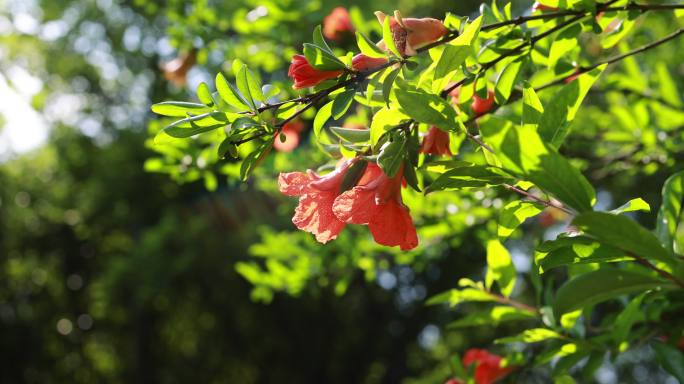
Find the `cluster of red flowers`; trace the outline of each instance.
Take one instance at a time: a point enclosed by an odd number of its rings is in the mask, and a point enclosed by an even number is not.
[[[474,379],[476,384],[492,384],[509,374],[513,369],[513,367],[501,367],[502,358],[483,349],[470,349],[466,351],[462,360],[464,366],[467,368],[472,365],[474,365]],[[465,384],[461,379],[453,378],[448,380],[445,384]]]
[[[389,177],[374,163],[368,163],[362,176],[354,187],[346,191],[342,190],[343,182],[351,166],[362,159],[357,158],[349,160],[342,160],[334,171],[324,176],[320,176],[313,171],[284,173],[279,175],[279,188],[282,193],[289,196],[299,196],[299,202],[292,221],[300,229],[314,234],[319,242],[325,243],[336,238],[346,224],[354,224],[367,225],[376,242],[388,246],[398,246],[403,250],[414,249],[418,243],[417,234],[407,207],[402,203],[401,190],[404,172],[400,171],[393,177]]]
[[[335,171],[322,177],[311,171],[280,174],[280,191],[287,195],[301,197],[292,222],[299,228],[314,234],[319,242],[325,243],[335,238],[347,223],[367,225],[376,241],[380,244],[391,246],[400,246],[402,250],[415,248],[418,242],[415,229],[407,208],[401,200],[402,171],[392,178],[386,176],[378,166],[372,163],[368,165],[363,176],[355,186],[346,192],[340,190],[345,175],[351,164],[359,160],[355,159],[340,163]],[[388,17],[393,40],[400,53],[405,56],[416,55],[417,49],[438,40],[449,32],[442,22],[431,18],[403,18],[398,11],[392,17],[380,12],[375,13],[381,24]],[[359,53],[352,58],[352,69],[327,71],[315,69],[303,55],[294,55],[287,75],[294,79],[293,88],[298,89],[315,86],[326,80],[340,77],[347,71],[370,71],[388,63],[388,58],[373,58]],[[337,40],[354,30],[346,9],[338,6],[325,18],[323,33],[328,39]],[[423,139],[421,152],[425,154],[452,156],[449,146],[449,133],[437,127],[431,127]],[[289,151],[298,146],[300,125],[294,127],[287,123],[281,131],[285,136],[285,142],[276,141],[276,150]],[[490,90],[487,98],[483,99],[475,95],[471,107],[475,115],[482,115],[494,106],[494,94]],[[452,104],[458,103],[458,88],[452,92]],[[376,45],[383,50],[388,51],[385,42],[380,40]]]

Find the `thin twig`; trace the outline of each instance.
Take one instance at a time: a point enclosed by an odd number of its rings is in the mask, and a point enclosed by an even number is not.
[[[629,256],[635,259],[635,262],[658,273],[660,276],[673,282],[683,288],[684,288],[684,281],[678,278],[666,271],[656,267],[647,260],[628,251]]]
[[[557,209],[562,211],[570,215],[574,215],[574,212],[567,208],[561,204],[550,200],[545,200],[519,188],[509,184],[503,184],[503,187],[509,190],[517,193],[528,198],[545,206]]]

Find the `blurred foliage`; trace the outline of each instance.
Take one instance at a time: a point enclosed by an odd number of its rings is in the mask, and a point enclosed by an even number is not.
[[[497,229],[495,220],[504,205],[518,198],[502,191],[435,192],[428,198],[406,190],[403,197],[420,229],[421,247],[407,254],[377,246],[364,230],[349,230],[324,248],[289,224],[294,202],[275,193],[275,171],[304,169],[325,159],[307,150],[316,144],[306,142],[302,152],[274,154],[265,160],[251,184],[239,185],[226,179],[240,171],[234,163],[218,162],[207,138],[160,149],[144,139],[163,125],[151,117],[147,106],[159,100],[183,98],[219,70],[232,75],[231,59],[239,58],[291,95],[285,73],[287,62],[336,3],[331,1],[106,1],[0,1],[0,74],[18,91],[23,87],[15,73],[25,71],[42,83],[30,101],[51,128],[50,141],[42,148],[0,164],[0,351],[2,355],[0,382],[62,382],[397,383],[440,383],[450,376],[449,360],[468,347],[488,345],[491,340],[516,333],[531,323],[524,319],[491,327],[445,327],[490,305],[486,303],[463,303],[455,311],[444,306],[424,306],[425,299],[455,286],[459,278],[485,279],[485,242]],[[664,72],[681,91],[683,41],[679,40],[611,68],[588,98],[563,149],[597,188],[600,206],[611,209],[637,196],[658,208],[662,182],[682,165],[684,113],[658,100]],[[613,359],[599,358],[598,382],[665,382],[669,376],[655,362],[655,351],[646,345]],[[373,10],[401,9],[405,15],[442,17],[447,11],[460,15],[474,14],[480,2],[410,0],[384,1],[355,3],[355,14],[370,22]],[[543,216],[527,222],[506,243],[518,272],[530,271],[536,238],[551,239],[568,225],[563,218]],[[648,14],[613,53],[640,46],[670,32],[674,23],[668,15]],[[165,82],[158,66],[193,47],[198,48],[198,65],[190,71],[186,88]],[[534,276],[520,274],[514,292],[521,301],[535,302]],[[544,382],[551,373],[547,368],[536,368],[509,378],[510,382]],[[572,53],[588,64],[605,54],[594,40]],[[635,212],[634,216],[647,227],[654,227],[655,213]],[[565,277],[566,271],[553,270],[545,283],[551,285]],[[529,2],[516,2],[513,13],[521,13]],[[606,313],[628,303],[606,303]],[[545,103],[555,95],[550,91],[539,95]],[[143,169],[167,172],[172,178],[147,172]],[[340,47],[352,50],[354,41],[344,41]],[[501,355],[511,349],[496,346]]]

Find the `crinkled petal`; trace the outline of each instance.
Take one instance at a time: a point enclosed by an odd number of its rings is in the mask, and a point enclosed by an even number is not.
[[[409,250],[415,248],[418,244],[417,233],[407,208],[396,201],[391,201],[385,204],[379,205],[369,223],[369,229],[375,240],[379,244],[389,246],[400,246],[401,250]]]
[[[336,198],[333,207],[333,211],[337,218],[343,222],[357,224],[368,224],[370,221],[376,209],[375,200],[375,191],[361,186],[357,186],[343,193]]]
[[[335,199],[335,192],[330,192],[312,193],[303,195],[300,199],[294,215],[292,221],[298,228],[315,235],[317,242],[325,243],[336,238],[346,224],[336,218],[332,210],[332,206]]]
[[[279,175],[278,182],[280,192],[288,196],[300,196],[309,191],[308,183],[314,181],[310,173],[296,172],[291,172],[289,173],[282,173]]]

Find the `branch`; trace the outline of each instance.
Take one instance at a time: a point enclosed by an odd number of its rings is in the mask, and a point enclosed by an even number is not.
[[[570,210],[561,204],[550,200],[545,200],[519,188],[509,184],[503,184],[503,187],[509,190],[517,193],[530,199],[547,207],[555,208],[564,212],[569,215],[574,215],[574,212]]]
[[[684,281],[674,276],[668,272],[659,268],[658,268],[645,259],[630,252],[629,251],[629,256],[635,259],[637,263],[656,272],[662,277],[673,282],[678,285],[682,288],[684,288]]]

